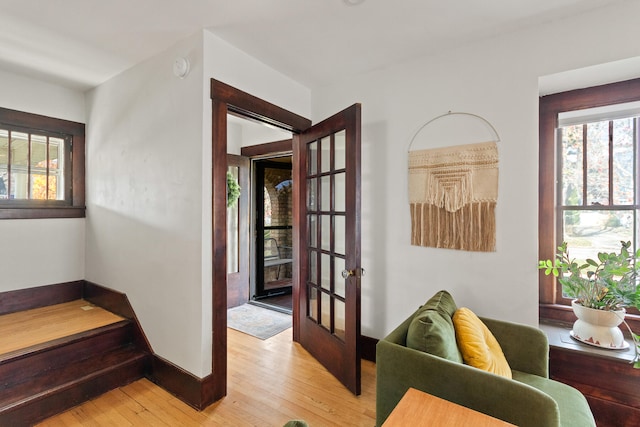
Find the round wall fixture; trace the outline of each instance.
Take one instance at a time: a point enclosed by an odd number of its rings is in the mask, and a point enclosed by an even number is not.
[[[349,6],[354,6],[362,4],[366,0],[343,0],[344,3]]]
[[[190,64],[187,58],[179,57],[174,60],[173,67],[174,75],[182,79],[186,77],[189,72],[190,68]]]

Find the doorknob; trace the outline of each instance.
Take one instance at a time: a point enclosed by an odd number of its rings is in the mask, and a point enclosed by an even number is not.
[[[365,270],[362,268],[358,268],[355,270],[343,270],[341,274],[344,279],[346,279],[351,276],[363,277],[365,274]]]

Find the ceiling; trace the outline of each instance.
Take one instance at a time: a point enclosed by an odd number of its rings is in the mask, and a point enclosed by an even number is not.
[[[166,49],[178,41],[204,28],[273,68],[311,88],[326,84],[342,73],[355,74],[386,67],[390,64],[433,53],[481,39],[578,14],[624,0],[371,0],[46,0],[0,0],[0,69],[22,74],[82,90],[96,86],[137,63]]]

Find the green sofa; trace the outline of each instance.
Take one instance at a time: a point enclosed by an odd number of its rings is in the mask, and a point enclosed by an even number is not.
[[[456,308],[452,298],[446,291],[441,291],[426,303],[386,337],[378,342],[376,350],[377,387],[376,406],[377,425],[381,426],[407,390],[411,387],[506,421],[521,427],[553,427],[558,426],[595,427],[595,421],[585,397],[576,389],[548,378],[548,342],[545,334],[538,329],[529,326],[484,318],[480,318],[498,341],[512,371],[513,380],[466,365],[450,349],[456,347],[452,321],[450,329],[448,323]],[[409,338],[415,348],[415,324],[419,327],[427,326],[427,333],[421,328],[419,339],[426,342],[429,348],[435,341],[438,349],[444,349],[440,356],[406,346],[408,333],[414,334]],[[449,301],[449,305],[441,303],[442,299]],[[414,317],[421,317],[414,322]]]

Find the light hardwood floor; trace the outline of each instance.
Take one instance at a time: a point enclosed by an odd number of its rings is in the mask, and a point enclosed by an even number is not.
[[[356,398],[299,345],[291,340],[291,329],[264,341],[234,330],[228,329],[228,395],[199,413],[161,388],[144,379],[107,393],[91,401],[42,422],[41,427],[99,426],[280,426],[292,419],[301,419],[307,421],[311,427],[330,426],[375,426],[375,363],[362,361],[362,394]]]

